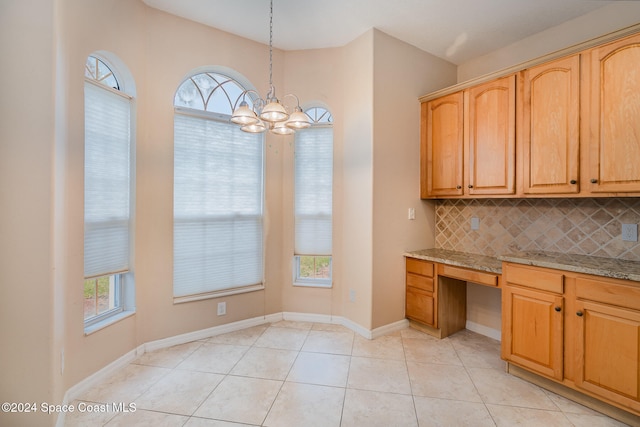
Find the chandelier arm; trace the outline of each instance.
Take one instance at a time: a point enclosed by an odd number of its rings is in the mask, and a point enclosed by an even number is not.
[[[237,107],[240,100],[241,99],[244,101],[246,97],[249,93],[254,93],[258,99],[260,99],[260,95],[259,94],[256,90],[250,89],[249,90],[245,90],[240,94],[236,100],[233,105],[233,110],[235,111]],[[254,103],[253,99],[251,103]]]
[[[292,97],[296,100],[296,104],[295,108],[300,109],[300,102],[298,96],[292,93],[288,93],[290,94],[287,94],[282,97],[283,103],[284,106],[284,99],[287,97]]]

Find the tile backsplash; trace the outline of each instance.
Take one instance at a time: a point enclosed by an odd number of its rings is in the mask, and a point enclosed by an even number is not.
[[[640,243],[621,240],[622,223],[640,224],[640,198],[590,198],[586,199],[498,199],[436,200],[436,230],[435,243],[437,248],[495,256],[515,251],[546,251],[598,256],[640,261]],[[471,218],[479,218],[478,230],[471,230]]]

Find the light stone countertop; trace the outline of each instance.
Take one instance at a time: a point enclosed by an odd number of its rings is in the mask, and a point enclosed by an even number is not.
[[[640,282],[640,262],[610,258],[550,252],[525,252],[505,254],[497,257],[493,257],[475,254],[434,248],[406,252],[403,256],[424,260],[498,274],[502,274],[502,261],[574,272],[606,277]]]
[[[498,258],[494,257],[455,251],[439,249],[423,249],[425,250],[412,251],[404,253],[405,257],[420,259],[439,263],[449,265],[461,267],[498,274],[502,274],[502,263]]]
[[[612,278],[636,281],[640,281],[640,262],[610,258],[550,252],[523,252],[507,254],[497,257],[501,260],[521,264],[588,274]]]

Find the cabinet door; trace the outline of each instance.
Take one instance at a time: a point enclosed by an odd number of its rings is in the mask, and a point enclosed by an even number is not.
[[[576,304],[578,322],[577,329],[576,386],[600,396],[640,411],[640,312],[589,301],[578,300]]]
[[[579,192],[579,158],[580,56],[569,57],[523,71],[523,83],[524,87],[522,144],[523,148],[523,185],[525,194],[542,194],[575,193]]]
[[[474,195],[488,194],[492,195],[515,194],[515,93],[516,76],[514,75],[468,89],[468,130],[467,135],[469,176],[468,181],[469,194]]]
[[[437,316],[435,316],[435,301],[432,293],[426,292],[422,290],[410,287],[407,287],[406,296],[406,317],[437,328]]]
[[[459,92],[440,98],[422,104],[421,166],[421,197],[454,196],[463,194],[463,103],[463,93]]]
[[[503,289],[503,327],[502,354],[505,359],[536,372],[558,380],[563,380],[563,296],[506,285]]]
[[[589,120],[589,168],[588,185],[591,192],[640,192],[640,36],[635,36],[590,50],[590,95],[589,116],[584,118]]]

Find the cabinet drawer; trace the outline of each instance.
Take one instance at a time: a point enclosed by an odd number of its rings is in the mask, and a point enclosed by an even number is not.
[[[434,299],[431,294],[416,289],[408,288],[406,294],[406,317],[436,327],[434,313]]]
[[[408,287],[418,288],[425,291],[430,292],[434,291],[433,279],[411,273],[407,273],[406,278],[406,283]]]
[[[434,271],[434,264],[430,262],[413,258],[406,258],[406,271],[409,273],[413,273],[428,277],[433,277]]]
[[[556,293],[563,293],[564,275],[560,272],[544,269],[537,267],[522,266],[520,265],[507,264],[503,272],[505,282],[510,284],[523,286]]]
[[[640,287],[608,282],[601,280],[594,280],[580,277],[576,279],[576,295],[578,299],[594,301],[640,311]]]
[[[494,274],[481,272],[443,264],[440,264],[438,274],[444,276],[467,281],[484,285],[498,287],[498,276]]]

